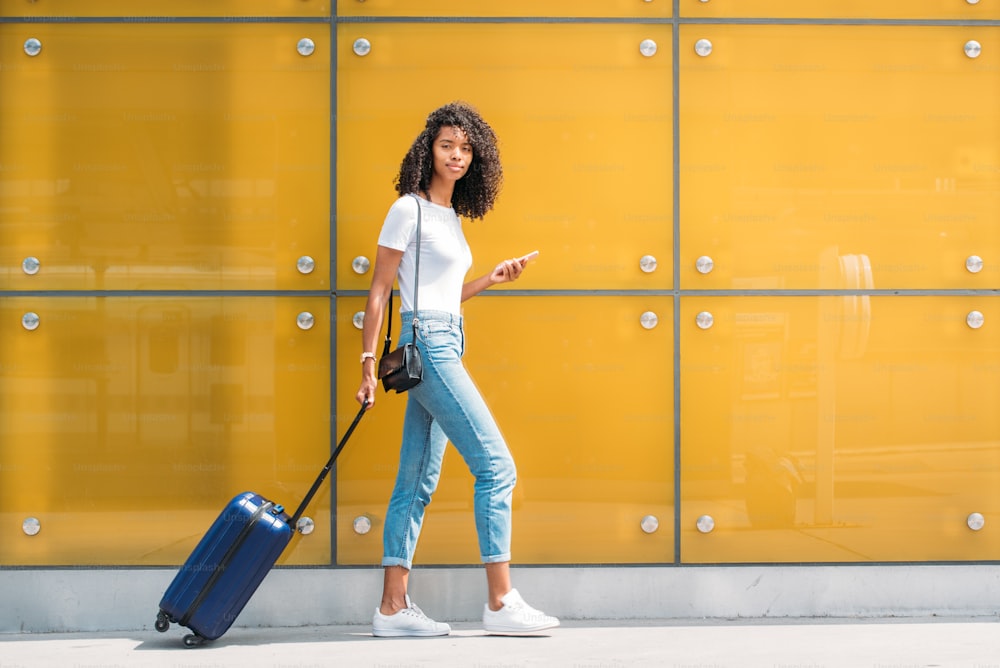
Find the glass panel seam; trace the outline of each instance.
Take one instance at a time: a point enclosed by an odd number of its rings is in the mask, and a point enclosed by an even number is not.
[[[297,24],[318,24],[331,22],[331,17],[296,17],[232,16],[104,16],[85,17],[71,16],[30,16],[28,17],[0,17],[0,24],[101,24],[106,23],[121,24],[238,24],[261,23]]]
[[[335,18],[335,22],[347,24],[390,23],[448,23],[467,24],[471,23],[500,24],[504,23],[515,24],[648,24],[671,25],[675,20],[668,17],[550,17],[540,16],[536,17],[448,16],[352,16]]]
[[[673,432],[672,436],[674,469],[673,489],[674,511],[673,523],[674,543],[673,564],[681,565],[681,484],[681,387],[680,364],[681,351],[680,282],[680,140],[680,0],[673,1],[672,43],[672,163],[672,187],[673,203],[672,243],[673,333]]]
[[[330,44],[335,46],[331,47],[330,64],[330,125],[329,129],[330,145],[329,154],[330,166],[328,227],[329,233],[329,264],[328,285],[332,287],[329,295],[331,320],[335,318],[338,311],[336,283],[338,274],[337,247],[337,144],[338,135],[336,122],[338,98],[337,94],[338,74],[338,61],[336,11],[337,2],[332,2],[333,15],[330,25]],[[329,520],[330,542],[330,558],[328,566],[334,567],[338,566],[338,482],[337,469],[335,465],[329,477],[330,493],[330,516]],[[338,366],[337,357],[338,342],[337,327],[330,327],[330,376],[329,381],[330,415],[336,415]],[[332,452],[338,442],[337,438],[336,421],[331,419],[329,439],[329,446]]]

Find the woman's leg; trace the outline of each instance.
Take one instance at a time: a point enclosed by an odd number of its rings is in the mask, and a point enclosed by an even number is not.
[[[438,483],[446,438],[434,421],[412,397],[407,405],[400,456],[400,463],[394,490],[389,503],[383,533],[384,554],[383,558],[384,582],[382,598],[373,618],[373,635],[378,637],[431,636],[448,635],[450,627],[429,618],[409,600],[407,592],[409,574],[426,507],[429,503]]]
[[[516,467],[505,441],[488,407],[464,367],[458,353],[448,358],[443,358],[424,370],[425,381],[412,390],[411,401],[417,400],[430,415],[434,415],[434,422],[460,453],[474,478],[474,512],[482,563],[489,564],[510,562],[512,497],[516,479]]]
[[[484,628],[490,633],[511,634],[531,633],[559,626],[559,620],[531,607],[512,586],[509,566],[511,538],[512,496],[516,480],[516,469],[513,459],[489,409],[461,362],[463,338],[459,327],[453,339],[453,348],[434,354],[435,363],[424,368],[424,382],[411,391],[411,400],[419,401],[463,457],[474,478],[474,508],[481,558],[485,565],[489,594],[483,617]],[[429,332],[441,328],[440,324],[422,323]],[[428,337],[428,344],[436,338]]]
[[[392,614],[386,608],[386,602],[392,607],[405,607],[406,585],[426,509],[438,484],[447,439],[432,417],[419,402],[410,397],[406,408],[399,465],[395,486],[388,505],[383,533],[383,566],[387,568],[385,580],[387,586],[383,599],[383,614]]]
[[[383,591],[379,611],[384,615],[392,615],[407,607],[406,598],[408,586],[409,569],[402,566],[385,566],[384,571]]]
[[[513,589],[510,574],[510,562],[496,562],[485,564],[488,590],[488,605],[491,610],[496,611],[503,607],[502,597]]]

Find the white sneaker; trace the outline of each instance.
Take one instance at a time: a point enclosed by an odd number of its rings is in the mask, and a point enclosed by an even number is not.
[[[449,624],[436,622],[428,617],[412,602],[407,594],[405,598],[407,606],[392,615],[383,615],[377,607],[373,619],[373,636],[380,637],[421,637],[444,636],[449,634],[451,630]]]
[[[512,589],[501,599],[503,606],[499,611],[492,611],[487,603],[484,609],[483,622],[485,630],[490,633],[514,635],[541,631],[559,626],[559,620],[533,608],[525,602],[516,589]]]

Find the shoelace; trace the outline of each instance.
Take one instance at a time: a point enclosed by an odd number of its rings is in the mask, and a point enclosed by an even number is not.
[[[504,607],[508,608],[512,612],[516,613],[522,611],[526,606],[523,601],[517,601],[508,604],[504,604]]]
[[[429,617],[415,604],[411,602],[409,608],[404,609],[412,612],[410,613],[413,614],[419,618],[424,620],[431,621]]]

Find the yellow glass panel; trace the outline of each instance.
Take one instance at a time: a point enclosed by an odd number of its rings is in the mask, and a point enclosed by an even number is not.
[[[1000,9],[991,3],[979,2],[972,4],[966,0],[881,0],[874,2],[867,0],[810,0],[806,3],[799,0],[711,0],[680,0],[679,15],[686,18],[750,18],[769,17],[792,18],[843,18],[847,19],[888,18],[964,19],[971,20],[994,19],[1000,17]]]
[[[15,17],[186,17],[190,16],[207,17],[219,16],[228,17],[330,17],[332,3],[328,0],[145,0],[138,2],[131,0],[46,0],[39,2],[32,0],[16,2],[12,0],[6,0],[0,8],[0,16]]]
[[[673,437],[672,300],[664,297],[480,297],[465,306],[466,364],[501,427],[517,463],[518,482],[514,495],[513,559],[519,563],[659,563],[673,561]],[[396,474],[405,397],[380,394],[356,446],[338,463],[338,564],[379,564],[384,514]],[[472,479],[458,453],[449,446],[439,487],[429,508],[417,556],[418,563],[480,563],[472,505]],[[365,305],[362,298],[346,298],[338,301],[338,364],[357,369],[359,332],[351,325],[351,316]],[[340,374],[337,381],[338,411],[349,413],[360,375]],[[659,314],[659,325],[650,331],[640,327],[640,315],[648,310]],[[656,533],[644,534],[639,525],[645,515],[658,517],[660,524]],[[353,521],[367,515],[374,529],[366,535],[354,533]]]
[[[227,501],[240,492],[253,490],[294,509],[327,458],[330,440],[329,299],[319,298],[257,298],[20,297],[0,299],[0,370],[0,565],[157,565],[182,563]],[[317,530],[287,551],[281,563],[326,564],[330,560],[329,493],[322,493],[310,509]],[[303,310],[314,313],[316,325],[310,330],[299,329],[295,319]],[[21,532],[22,520],[37,517],[42,531],[33,537]],[[31,332],[21,326],[22,315],[30,311],[39,315],[39,326]]]
[[[992,329],[1000,319],[1000,304],[995,297],[956,296],[790,297],[689,297],[681,298],[681,550],[684,563],[734,562],[917,561],[994,559],[1000,546],[1000,536],[967,528],[967,517],[976,511],[988,518],[1000,512],[1000,344]],[[703,514],[715,519],[715,530],[701,534],[695,526]],[[699,312],[712,313],[715,325],[702,331],[695,324]],[[986,324],[979,330],[965,323],[972,310],[982,312]]]
[[[20,47],[5,49],[0,57],[0,211],[0,264],[11,269],[0,274],[0,289],[327,289],[329,280],[330,142],[330,37],[328,27],[284,24],[0,24],[0,40],[13,47],[33,36],[42,42],[42,51],[32,59]],[[295,264],[302,255],[312,256],[317,264],[312,274],[300,274]],[[35,276],[19,271],[23,258],[38,257],[41,269]],[[309,36],[317,50],[306,58],[296,52],[298,39]]]
[[[1000,77],[1000,34],[962,27],[882,26],[687,26],[681,26],[681,282],[686,288],[985,288],[995,286],[1000,275],[1000,235],[996,222],[1000,214]],[[838,265],[838,256],[857,255],[867,267],[860,278]],[[962,45],[973,36],[982,42],[982,56],[967,58]],[[964,261],[973,254],[985,258],[986,267],[977,274],[969,273]],[[710,255],[716,266],[708,275],[696,273],[696,258]],[[693,51],[697,39],[711,39],[712,53],[703,58]]]
[[[342,17],[359,16],[397,16],[412,17],[416,16],[505,17],[630,17],[643,18],[671,16],[671,2],[667,0],[575,0],[571,2],[556,1],[542,2],[535,0],[499,0],[472,2],[461,0],[422,0],[418,2],[407,0],[337,0],[337,14]]]
[[[499,134],[505,181],[495,210],[483,221],[465,226],[477,263],[474,272],[486,273],[500,259],[540,249],[530,288],[668,288],[671,282],[672,156],[671,34],[669,25],[416,24],[367,23],[338,25],[337,286],[341,289],[367,289],[371,278],[351,272],[351,260],[358,255],[374,257],[378,230],[395,195],[392,183],[401,161],[431,110],[454,99],[465,99],[476,106]],[[463,51],[460,65],[427,47],[432,44],[476,45]],[[657,257],[660,269],[650,275],[639,270],[639,259],[646,254]],[[352,53],[352,43],[362,36],[371,42],[371,52],[362,58]],[[643,39],[654,39],[659,47],[654,57],[643,57],[638,48]]]

